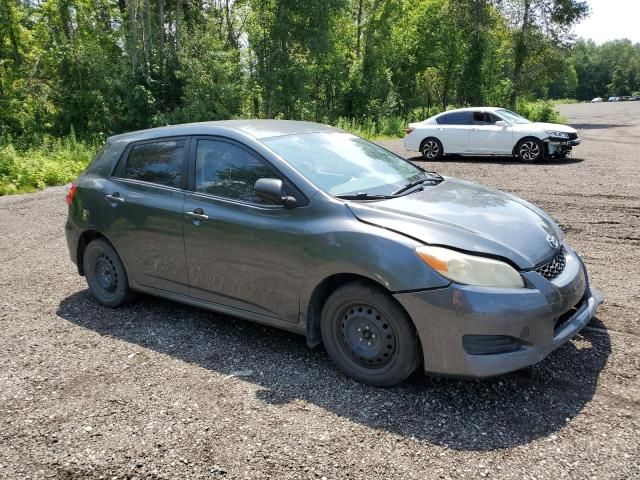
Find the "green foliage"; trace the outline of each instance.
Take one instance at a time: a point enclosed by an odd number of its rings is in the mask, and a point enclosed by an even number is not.
[[[515,112],[534,122],[538,122],[559,123],[561,120],[559,113],[554,107],[553,102],[546,100],[540,100],[536,101],[518,101]]]
[[[623,95],[640,90],[640,46],[625,40],[599,45],[579,40],[572,49],[567,34],[572,23],[583,16],[587,5],[581,0],[335,0],[218,0],[211,2],[180,0],[0,0],[0,142],[2,146],[3,191],[23,190],[66,181],[80,162],[70,160],[69,140],[75,131],[88,152],[93,146],[92,138],[170,123],[247,117],[301,119],[337,124],[369,138],[401,135],[408,121],[421,120],[451,106],[515,104],[533,118],[557,118],[547,103],[530,104],[522,99],[575,98],[584,100],[609,94]]]
[[[46,138],[41,145],[20,151],[11,144],[0,145],[0,195],[33,191],[44,187],[64,184],[73,180],[86,166],[97,149],[97,143],[78,141],[73,134],[67,137],[56,139]]]
[[[576,70],[577,84],[575,91],[576,98],[580,100],[590,100],[596,97],[621,96],[629,95],[636,91],[640,90],[640,44],[634,44],[628,40],[616,40],[597,45],[591,41],[578,40],[572,49],[568,63]]]

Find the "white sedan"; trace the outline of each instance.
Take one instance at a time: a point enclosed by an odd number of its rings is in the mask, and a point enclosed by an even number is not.
[[[477,155],[506,155],[518,157],[521,161],[534,162],[552,158],[563,158],[581,141],[576,130],[566,125],[536,122],[531,122],[525,118],[506,109],[494,107],[475,107],[447,111],[420,122],[409,124],[405,131],[404,144],[406,150],[420,152],[425,159],[434,161],[448,154]]]

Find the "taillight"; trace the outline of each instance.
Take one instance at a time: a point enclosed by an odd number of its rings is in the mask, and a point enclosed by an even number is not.
[[[416,129],[412,127],[406,127],[408,128],[404,128],[403,130],[407,135],[414,131]]]
[[[66,194],[66,201],[67,205],[70,205],[75,195],[76,191],[76,186],[74,182],[72,182]]]

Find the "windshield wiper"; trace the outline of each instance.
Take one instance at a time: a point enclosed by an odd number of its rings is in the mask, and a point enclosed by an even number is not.
[[[398,190],[392,193],[391,196],[396,196],[403,193],[408,191],[426,182],[430,182],[439,183],[444,180],[442,176],[434,172],[427,172],[423,172],[430,175],[430,177],[425,176],[408,183]]]
[[[337,198],[345,200],[376,200],[389,199],[394,197],[391,195],[369,194],[362,192],[360,192],[355,194],[336,195],[336,199]]]

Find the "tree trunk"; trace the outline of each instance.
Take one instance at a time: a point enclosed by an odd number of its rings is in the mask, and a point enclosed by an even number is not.
[[[509,105],[511,109],[515,109],[518,96],[521,88],[523,67],[527,57],[527,44],[526,39],[530,25],[530,16],[531,0],[525,0],[524,2],[523,23],[521,29],[518,33],[514,47],[514,66],[511,90],[509,101]]]
[[[128,48],[132,66],[134,73],[137,68],[137,0],[128,0],[129,20],[130,26],[129,39],[129,44]]]
[[[19,67],[21,64],[21,57],[19,51],[19,46],[17,38],[14,27],[17,21],[12,18],[12,9],[8,2],[10,0],[4,0],[4,9],[7,13],[9,17],[8,20],[8,32],[12,50],[13,60],[16,67]]]
[[[181,7],[180,9],[181,0],[176,0],[175,13],[175,48],[176,52],[178,52],[180,43],[179,41],[180,33],[180,21]]]
[[[164,14],[164,8],[165,0],[158,0],[158,31],[159,33],[158,37],[159,47],[161,58],[163,54],[164,48],[164,34],[165,36],[164,27],[164,21],[165,23]]]
[[[356,22],[357,31],[356,34],[356,58],[360,58],[360,49],[361,33],[362,11],[363,4],[363,0],[358,0],[358,8]]]

